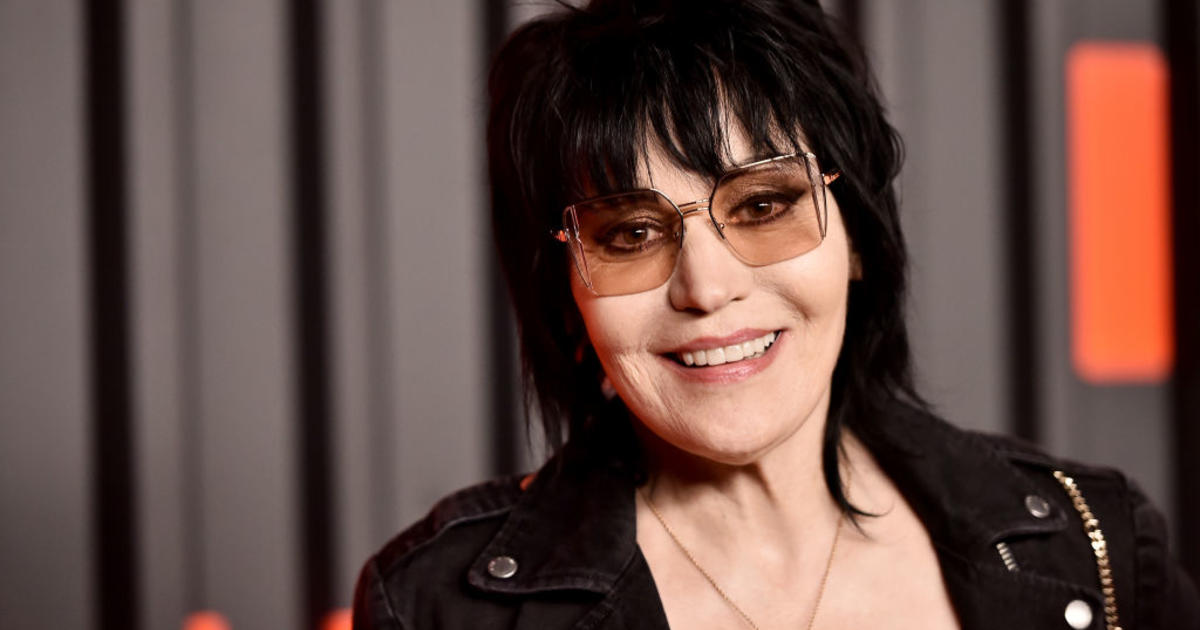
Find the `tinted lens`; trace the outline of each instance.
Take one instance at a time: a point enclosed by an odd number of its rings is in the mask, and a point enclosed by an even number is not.
[[[575,227],[577,238],[571,243],[577,268],[598,295],[615,295],[639,292],[660,286],[672,273],[680,246],[681,215],[668,200],[653,191],[643,191],[589,201],[568,208],[565,223]]]
[[[749,264],[764,265],[799,256],[817,247],[823,239],[825,217],[823,180],[814,161],[800,156],[771,161],[731,172],[718,183],[712,199],[712,212],[723,234],[738,255]]]

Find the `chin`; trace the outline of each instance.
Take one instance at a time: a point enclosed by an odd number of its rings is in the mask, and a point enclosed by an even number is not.
[[[758,462],[771,448],[760,448],[752,450],[732,450],[724,449],[718,450],[714,449],[704,453],[692,453],[697,456],[717,464],[734,468],[749,466]]]
[[[822,408],[820,394],[816,392],[797,392],[795,396],[767,405],[745,404],[745,398],[739,397],[740,404],[732,404],[727,400],[690,401],[686,406],[652,406],[648,410],[631,406],[631,410],[644,431],[642,436],[651,448],[671,450],[722,465],[736,467],[754,464],[774,450],[798,437],[809,422],[818,419],[814,412]],[[787,413],[784,409],[805,410],[798,413]],[[696,413],[697,407],[704,409],[709,413]],[[811,435],[806,441],[821,438]]]
[[[789,437],[794,432],[780,426],[777,431],[748,431],[746,426],[727,426],[717,422],[706,422],[702,419],[691,418],[684,431],[675,432],[671,427],[646,427],[653,432],[660,446],[721,465],[739,467],[754,464]],[[749,417],[748,413],[741,417]]]

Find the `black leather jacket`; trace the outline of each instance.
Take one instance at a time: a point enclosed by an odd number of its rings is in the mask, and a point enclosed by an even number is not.
[[[1089,628],[1104,630],[1105,622],[1095,556],[1079,515],[1053,471],[1060,470],[1074,478],[1108,541],[1120,623],[1124,630],[1200,629],[1200,604],[1193,586],[1167,552],[1164,519],[1119,472],[1055,460],[1013,440],[963,431],[925,414],[905,411],[883,422],[885,441],[867,445],[923,521],[933,541],[951,600],[963,629],[1071,629],[1064,614],[1069,604],[1093,612]],[[666,629],[667,623],[650,570],[637,545],[633,478],[619,468],[597,464],[575,445],[569,445],[527,485],[518,477],[493,481],[459,491],[438,503],[428,516],[388,543],[363,569],[355,592],[354,630],[522,628],[527,629]]]

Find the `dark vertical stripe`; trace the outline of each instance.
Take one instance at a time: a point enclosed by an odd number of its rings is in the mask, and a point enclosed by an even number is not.
[[[865,51],[865,46],[863,45],[865,33],[863,31],[865,27],[863,21],[861,0],[840,0],[840,19],[848,36],[862,49]]]
[[[1007,326],[1009,355],[1007,364],[1011,415],[1010,427],[1015,435],[1036,442],[1040,436],[1037,398],[1038,360],[1036,353],[1039,342],[1036,321],[1036,294],[1037,244],[1034,226],[1034,196],[1036,173],[1031,124],[1031,74],[1029,28],[1029,8],[1027,0],[1007,0],[995,4],[999,29],[1002,105],[1002,180],[1007,196],[1004,201],[1005,213],[1006,300],[1008,307]]]
[[[1194,580],[1200,581],[1200,538],[1193,534],[1200,518],[1200,458],[1195,457],[1200,450],[1200,325],[1200,250],[1194,241],[1200,230],[1200,166],[1200,10],[1195,0],[1164,0],[1161,10],[1170,74],[1172,161],[1173,232],[1176,369],[1172,386],[1176,507],[1177,515],[1174,540],[1182,561]]]
[[[489,347],[488,355],[489,413],[492,420],[491,451],[493,473],[498,475],[516,472],[518,467],[518,448],[521,424],[517,412],[516,380],[512,374],[516,361],[515,326],[505,282],[498,263],[496,250],[488,229],[486,239],[480,245],[485,255],[485,280],[487,284]],[[493,54],[500,48],[509,31],[508,3],[495,0],[481,0],[483,7],[483,69],[489,69]],[[486,206],[479,210],[485,215],[485,224],[490,225],[490,215]],[[481,86],[486,90],[486,81],[480,81]],[[487,102],[486,92],[480,96]],[[481,172],[487,173],[485,164]]]
[[[125,139],[124,6],[120,0],[95,0],[87,4],[85,60],[86,75],[90,260],[91,358],[93,513],[93,553],[98,629],[103,630],[138,629],[137,598],[138,593],[132,422],[127,230],[126,152]]]
[[[319,8],[316,0],[296,0],[290,4],[290,69],[293,232],[292,264],[294,275],[297,418],[300,453],[298,458],[300,485],[302,579],[307,627],[316,630],[334,602],[333,581],[333,522],[330,438],[330,398],[327,289],[326,216],[322,92],[323,54]]]
[[[181,519],[183,523],[183,591],[186,605],[191,612],[207,606],[206,573],[204,548],[205,532],[202,507],[203,495],[200,371],[199,299],[199,265],[196,239],[197,227],[195,208],[195,139],[192,0],[176,0],[172,19],[174,80],[173,85],[174,131],[177,144],[176,177],[177,222],[175,242],[179,257],[177,296],[178,304],[180,408],[180,467]]]
[[[385,190],[386,168],[384,147],[386,126],[383,61],[385,57],[383,4],[377,0],[361,0],[359,7],[360,40],[358,53],[361,64],[361,110],[362,184],[364,193],[363,252],[367,288],[368,374],[368,403],[370,447],[368,466],[371,502],[369,537],[374,541],[385,540],[395,532],[396,501],[399,494],[399,483],[394,466],[395,432],[395,414],[393,381],[391,288],[388,259],[388,214]]]

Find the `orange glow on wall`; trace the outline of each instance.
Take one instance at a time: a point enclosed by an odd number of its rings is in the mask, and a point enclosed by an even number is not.
[[[199,611],[188,616],[182,626],[182,630],[232,630],[228,620],[218,612],[212,611]],[[344,608],[332,612],[325,616],[321,624],[321,630],[352,630],[352,612],[350,608]]]
[[[1160,382],[1172,369],[1174,350],[1172,311],[1171,229],[1169,180],[1168,107],[1168,69],[1159,48],[1143,43],[1088,42],[1075,45],[1067,56],[1066,73],[1071,325],[1074,369],[1083,380],[1094,383]]]
[[[198,611],[188,616],[185,620],[182,626],[182,630],[231,630],[231,626],[224,616],[214,611]]]
[[[351,630],[352,626],[352,614],[351,609],[347,608],[335,611],[327,615],[324,619],[321,626],[322,630]]]

